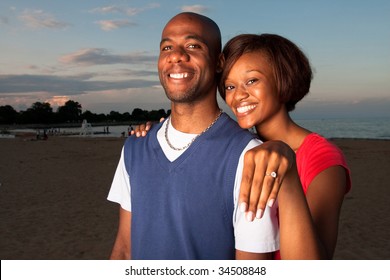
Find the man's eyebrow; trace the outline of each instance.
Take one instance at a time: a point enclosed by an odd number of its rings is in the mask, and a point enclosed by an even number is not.
[[[160,46],[166,42],[168,42],[173,41],[171,39],[167,38],[162,38],[160,42]]]
[[[206,45],[207,45],[206,41],[201,37],[196,35],[189,35],[185,38],[188,39],[193,39],[202,43]]]
[[[189,35],[184,38],[187,40],[191,39],[201,42],[203,44],[207,45],[206,41],[201,37],[196,35]],[[171,42],[173,40],[169,38],[162,38],[160,42],[160,46],[165,43],[167,42]]]

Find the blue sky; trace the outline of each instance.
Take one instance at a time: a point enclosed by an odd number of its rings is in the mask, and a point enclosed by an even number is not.
[[[360,117],[390,117],[390,1],[331,0],[327,1],[288,0],[194,1],[82,0],[53,1],[45,0],[26,1],[12,0],[1,0],[0,8],[0,105],[11,105],[17,110],[24,110],[37,101],[51,103],[54,110],[69,99],[80,102],[84,110],[90,110],[95,113],[107,113],[111,111],[130,112],[135,108],[152,109],[169,108],[169,104],[159,83],[156,64],[160,37],[163,26],[174,15],[182,11],[194,11],[209,16],[220,25],[224,43],[232,37],[241,33],[276,33],[291,39],[308,55],[315,72],[310,94],[297,107],[294,116],[307,118]]]

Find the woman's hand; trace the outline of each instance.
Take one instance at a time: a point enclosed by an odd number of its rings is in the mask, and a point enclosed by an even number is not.
[[[137,125],[134,130],[131,131],[131,135],[135,135],[137,137],[145,137],[149,131],[153,124],[151,121],[149,121],[144,124]],[[166,118],[161,118],[160,121],[160,123],[164,121],[165,119]]]
[[[266,204],[271,208],[277,197],[281,185],[285,176],[295,161],[295,153],[288,145],[281,141],[268,141],[246,152],[244,160],[244,166],[239,198],[239,206],[241,211],[246,213],[246,220],[253,221],[255,217],[260,219],[263,215]]]
[[[142,124],[135,126],[134,130],[131,131],[131,135],[135,135],[137,137],[142,137],[146,136],[152,125],[152,122],[149,121],[144,124]]]

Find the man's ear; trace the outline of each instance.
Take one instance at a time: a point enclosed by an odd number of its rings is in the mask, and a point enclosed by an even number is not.
[[[224,65],[225,61],[225,59],[223,53],[220,53],[218,59],[216,71],[217,73],[221,73],[223,70]]]

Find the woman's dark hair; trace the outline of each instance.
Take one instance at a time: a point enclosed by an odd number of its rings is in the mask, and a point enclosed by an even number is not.
[[[296,103],[300,101],[309,91],[312,78],[312,70],[308,59],[298,46],[289,40],[281,36],[273,34],[263,34],[259,35],[253,34],[243,34],[235,37],[227,42],[223,50],[225,61],[218,88],[223,100],[226,97],[224,84],[231,69],[236,62],[243,54],[248,53],[257,52],[266,56],[273,70],[280,101],[286,105],[287,111],[294,110]]]

